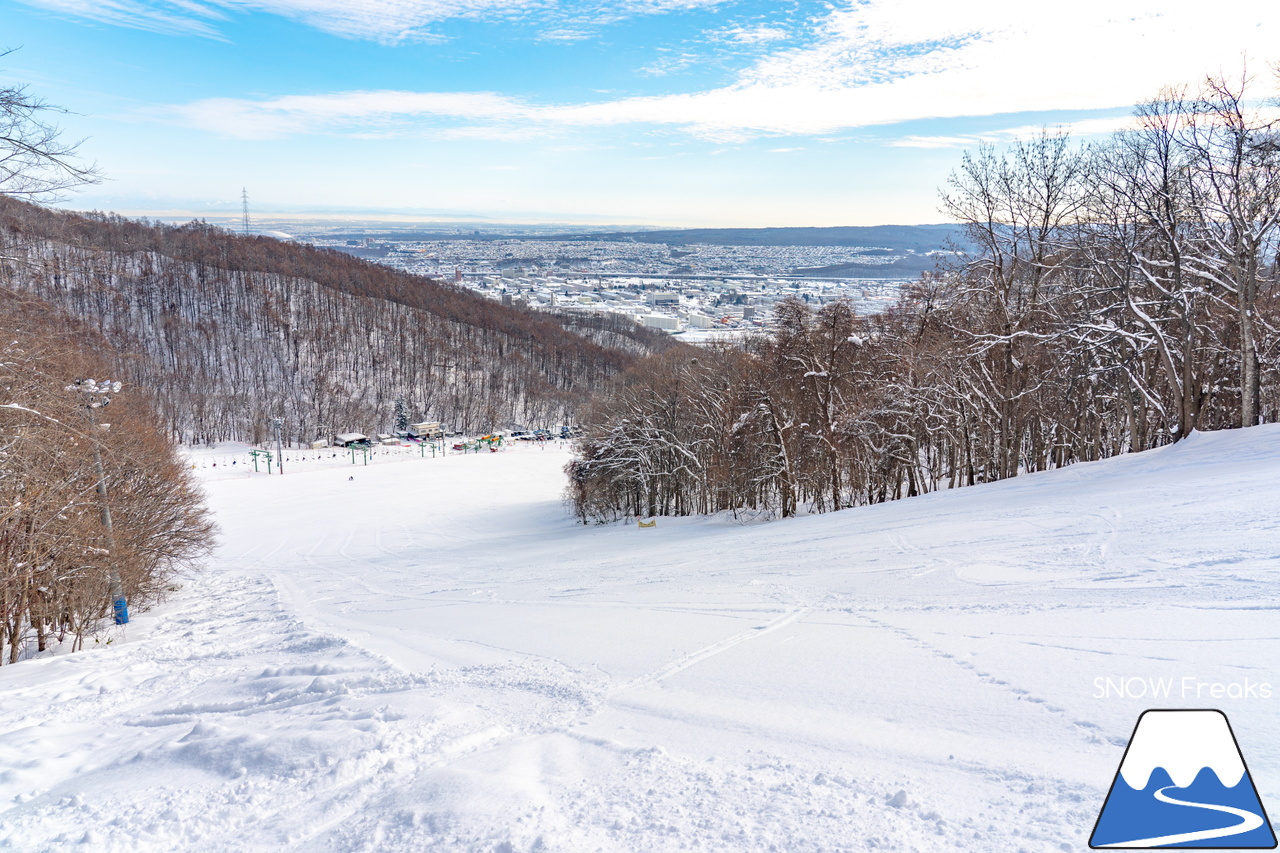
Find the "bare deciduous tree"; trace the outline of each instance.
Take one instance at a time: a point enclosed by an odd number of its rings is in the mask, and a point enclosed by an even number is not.
[[[67,111],[30,94],[25,86],[0,86],[0,194],[42,201],[58,200],[65,191],[81,185],[99,182],[101,175],[96,165],[83,163],[77,154],[81,142],[66,142],[53,118]],[[1,58],[13,51],[2,51]]]

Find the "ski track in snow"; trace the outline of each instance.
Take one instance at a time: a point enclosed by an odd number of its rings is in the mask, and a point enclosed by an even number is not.
[[[51,655],[0,669],[0,848],[24,851],[425,851],[899,850],[1082,851],[1136,715],[1154,700],[1094,697],[1096,677],[1191,675],[1206,681],[1265,680],[1280,661],[1269,603],[1278,597],[1280,429],[1202,435],[1161,451],[827,516],[764,524],[662,519],[653,531],[626,525],[575,526],[560,503],[565,453],[539,449],[363,466],[351,481],[345,468],[211,480],[206,487],[225,536],[215,560],[166,603],[84,653]],[[1271,705],[1220,701],[1242,735],[1264,802],[1280,772],[1280,742],[1268,739]]]

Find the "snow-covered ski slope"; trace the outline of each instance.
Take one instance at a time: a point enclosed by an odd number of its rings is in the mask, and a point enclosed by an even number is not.
[[[1138,713],[1149,707],[1219,707],[1229,715],[1264,804],[1280,811],[1280,428],[1196,435],[1174,447],[995,484],[816,517],[760,524],[660,519],[656,528],[575,525],[562,505],[564,451],[547,448],[209,481],[206,488],[224,534],[217,558],[162,607],[139,618],[107,646],[0,667],[0,849],[126,851],[550,851],[1083,850]],[[1098,696],[1108,677],[1134,694],[1145,679],[1166,679],[1168,698]],[[1270,683],[1272,698],[1212,696],[1234,690]]]

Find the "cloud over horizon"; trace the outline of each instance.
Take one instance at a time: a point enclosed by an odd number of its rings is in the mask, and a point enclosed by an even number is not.
[[[867,0],[814,19],[809,43],[772,52],[750,63],[730,84],[697,92],[625,97],[582,103],[536,102],[494,92],[357,91],[260,99],[215,98],[172,108],[187,123],[227,135],[256,138],[302,133],[347,133],[369,124],[409,131],[423,123],[466,122],[477,136],[491,123],[496,137],[513,134],[513,124],[526,131],[638,124],[681,129],[711,141],[738,141],[761,136],[810,135],[917,120],[1061,110],[1082,111],[1123,108],[1155,95],[1161,85],[1192,81],[1211,71],[1239,72],[1245,55],[1268,57],[1280,42],[1280,15],[1272,12],[1244,27],[1228,7],[1209,20],[1190,4],[1177,4],[1155,11],[1139,0],[1086,0],[1068,7],[1038,8],[1028,12],[1024,4],[1002,0],[977,7],[931,2],[927,11],[884,0]]]

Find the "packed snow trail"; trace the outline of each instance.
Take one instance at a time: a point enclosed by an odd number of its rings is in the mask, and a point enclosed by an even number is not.
[[[1191,685],[1270,681],[1280,662],[1280,489],[1280,430],[1269,427],[1194,437],[1159,451],[826,516],[748,525],[728,519],[660,519],[657,528],[575,525],[562,503],[564,451],[550,448],[209,480],[206,489],[224,534],[216,559],[164,604],[82,654],[52,656],[0,668],[0,849],[421,851],[912,850],[1083,850],[1137,714],[1148,707],[1222,707],[1232,718],[1264,801],[1280,792],[1280,738],[1272,731],[1277,698],[1098,696],[1100,679],[1193,679]]]

